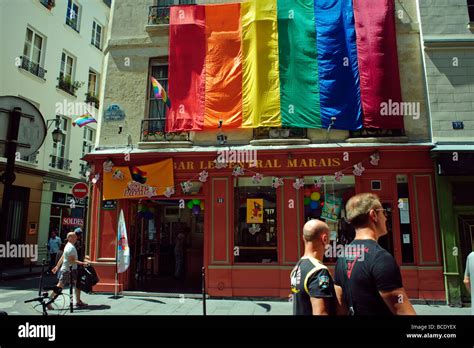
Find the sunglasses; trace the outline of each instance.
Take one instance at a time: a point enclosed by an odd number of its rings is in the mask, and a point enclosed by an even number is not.
[[[380,209],[373,209],[376,211],[383,211],[383,213],[385,217],[388,217],[388,213],[387,209],[383,208],[378,208]]]

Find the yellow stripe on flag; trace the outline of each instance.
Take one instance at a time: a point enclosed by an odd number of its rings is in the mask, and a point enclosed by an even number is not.
[[[277,0],[251,0],[241,4],[242,32],[242,57],[243,81],[242,85],[243,95],[243,117],[242,128],[269,127],[281,127],[279,64],[277,17]]]

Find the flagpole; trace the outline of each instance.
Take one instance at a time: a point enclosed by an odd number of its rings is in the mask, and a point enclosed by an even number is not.
[[[119,249],[118,251],[119,240],[120,222],[120,215],[119,215],[117,227],[116,240],[116,256],[115,281],[115,293],[114,297],[117,298],[118,296],[118,290],[117,292],[118,284],[118,255]]]

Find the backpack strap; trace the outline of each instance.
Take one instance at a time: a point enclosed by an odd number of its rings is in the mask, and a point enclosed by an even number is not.
[[[308,258],[312,263],[314,266],[314,268],[309,272],[305,278],[304,283],[304,287],[305,291],[309,296],[309,290],[307,284],[307,283],[311,276],[315,274],[317,272],[323,269],[326,269],[327,271],[327,267],[321,263],[316,259],[310,258]]]

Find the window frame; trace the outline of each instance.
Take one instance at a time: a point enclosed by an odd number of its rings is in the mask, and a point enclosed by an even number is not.
[[[69,137],[70,122],[69,118],[63,115],[56,115],[56,119],[60,120],[59,124],[59,128],[63,131],[63,135],[61,143],[57,143],[53,142],[52,149],[52,156],[66,160],[68,159],[68,146],[67,141]],[[52,168],[58,168],[56,166]]]
[[[66,15],[65,24],[74,30],[79,33],[80,31],[81,9],[82,11],[80,4],[75,0],[68,0],[66,11]],[[77,12],[71,12],[74,10],[74,6],[77,7]],[[71,18],[71,13],[75,13],[76,14],[72,17]],[[75,22],[75,25],[71,24]]]
[[[42,66],[43,65],[44,57],[45,37],[37,31],[32,28],[33,27],[27,26],[26,29],[26,34],[24,43],[23,54],[29,61],[40,66]],[[39,61],[35,62],[33,59],[35,44],[35,38],[38,37],[41,39],[41,46],[39,50]],[[30,50],[29,54],[26,54],[25,51],[27,49],[28,35],[28,31],[32,31],[32,39],[30,43],[29,52]]]
[[[474,0],[467,0],[467,6],[469,19],[470,23],[474,23]]]
[[[91,40],[91,44],[98,49],[102,51],[102,41],[104,31],[104,27],[100,22],[95,19],[93,21],[92,27]],[[99,41],[97,44],[97,27],[100,27],[100,32]]]
[[[165,90],[168,90],[168,74],[169,64],[165,61],[161,59],[150,59],[148,73],[148,78],[146,103],[144,119],[156,118],[163,123],[162,131],[165,129],[167,117],[167,108],[165,104],[162,100],[154,98],[152,94],[153,92],[151,85],[151,76],[155,77],[162,85]],[[160,117],[151,117],[150,113],[152,109],[152,101],[157,101],[158,105],[158,110],[159,112],[161,107],[163,111],[163,115],[156,115]],[[153,68],[157,68],[163,68],[162,75],[164,76],[153,76]]]
[[[73,83],[74,81],[75,68],[76,62],[76,58],[68,53],[68,52],[63,50],[61,56],[60,71],[59,78],[63,80],[65,80],[67,76],[64,71],[66,69],[67,65],[68,57],[72,60],[70,76],[70,82]],[[63,60],[63,55],[65,58],[64,62]]]
[[[275,249],[276,261],[268,262],[242,261],[235,260],[237,256],[233,254],[232,264],[236,265],[251,266],[272,266],[281,265],[283,262],[281,251],[282,239],[280,231],[281,229],[279,218],[281,213],[279,203],[281,198],[281,194],[280,190],[271,188],[269,185],[264,183],[264,182],[254,186],[258,188],[261,186],[274,190],[275,204],[274,208],[265,207],[262,209],[274,209],[274,224],[275,246],[269,246]],[[239,229],[241,217],[239,216],[240,202],[239,204],[240,196],[240,192],[238,192],[239,186],[239,179],[251,179],[251,177],[244,176],[239,178],[235,178],[233,187],[234,203],[234,210],[233,215],[235,228],[233,228],[232,239],[233,250],[236,246],[240,248],[245,247],[239,241]],[[254,250],[258,250],[261,246],[254,246]],[[272,180],[269,176],[268,178],[264,178],[265,181],[267,179]],[[253,187],[251,186],[240,186],[243,187]],[[257,233],[264,233],[263,231]]]
[[[98,97],[99,92],[99,88],[100,74],[96,71],[91,68],[89,68],[88,77],[87,89],[87,93],[91,94],[90,85],[91,79],[91,75],[95,75],[94,90],[92,94],[94,97]]]

